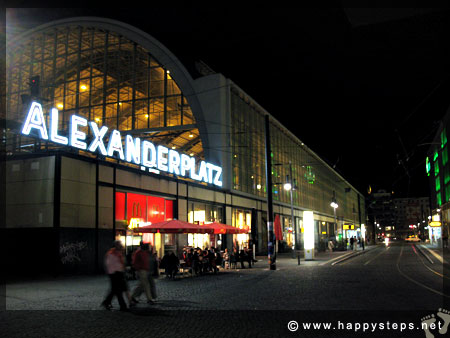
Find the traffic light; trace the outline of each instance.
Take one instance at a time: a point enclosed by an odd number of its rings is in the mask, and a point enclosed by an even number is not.
[[[30,92],[32,97],[39,97],[40,95],[40,76],[32,76],[30,80]]]

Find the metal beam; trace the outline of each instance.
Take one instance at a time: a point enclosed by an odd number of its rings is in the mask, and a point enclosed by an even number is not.
[[[151,128],[137,129],[126,131],[127,134],[133,134],[152,133],[168,131],[185,131],[195,129],[197,128],[196,124],[190,124],[188,125],[180,125],[168,127],[159,127]]]

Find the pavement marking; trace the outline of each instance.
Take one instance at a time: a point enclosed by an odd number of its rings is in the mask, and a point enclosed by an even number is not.
[[[364,263],[364,265],[367,265],[368,264],[376,258],[382,254],[386,252],[392,247],[388,246],[386,250],[384,250],[371,259]]]
[[[402,245],[400,254],[399,255],[396,266],[399,273],[404,277],[410,281],[432,292],[448,298],[450,298],[450,296],[446,295],[445,294],[427,286],[411,278],[401,271],[399,267],[400,258],[401,258],[403,251],[403,245]]]

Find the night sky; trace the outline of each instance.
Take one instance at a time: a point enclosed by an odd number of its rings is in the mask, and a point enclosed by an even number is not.
[[[307,145],[366,196],[369,184],[374,191],[381,189],[394,192],[397,197],[428,196],[428,184],[425,172],[425,156],[438,127],[438,123],[449,107],[450,35],[450,11],[441,9],[362,9],[337,7],[316,9],[259,7],[255,8],[204,8],[199,6],[143,9],[12,9],[7,12],[7,29],[14,34],[49,21],[74,16],[98,16],[119,20],[135,26],[153,36],[173,52],[195,77],[194,62],[201,60],[216,72],[221,73],[233,81]]]

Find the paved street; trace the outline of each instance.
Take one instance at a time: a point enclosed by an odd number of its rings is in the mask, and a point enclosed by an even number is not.
[[[15,282],[6,285],[6,310],[2,315],[8,325],[8,337],[72,336],[76,337],[147,336],[150,329],[158,336],[208,336],[222,337],[237,336],[271,336],[276,332],[281,336],[298,336],[302,331],[290,332],[286,325],[291,319],[300,322],[312,321],[371,322],[375,320],[403,321],[408,320],[418,325],[426,319],[440,319],[436,316],[439,309],[448,309],[448,297],[444,296],[443,290],[450,275],[445,265],[438,261],[439,253],[431,254],[426,248],[408,243],[396,243],[389,246],[381,245],[369,247],[366,251],[322,253],[312,262],[301,262],[300,266],[288,255],[281,255],[277,262],[277,271],[270,271],[264,257],[251,269],[227,270],[217,274],[174,280],[157,279],[158,305],[139,304],[131,313],[108,312],[98,307],[108,287],[107,276],[82,276],[26,282]],[[416,328],[413,332],[381,332],[387,336],[425,336],[424,331]],[[318,336],[346,337],[356,333],[331,330]],[[319,331],[307,331],[306,336],[315,336]],[[131,290],[137,281],[130,281]],[[45,333],[36,335],[32,332]]]

